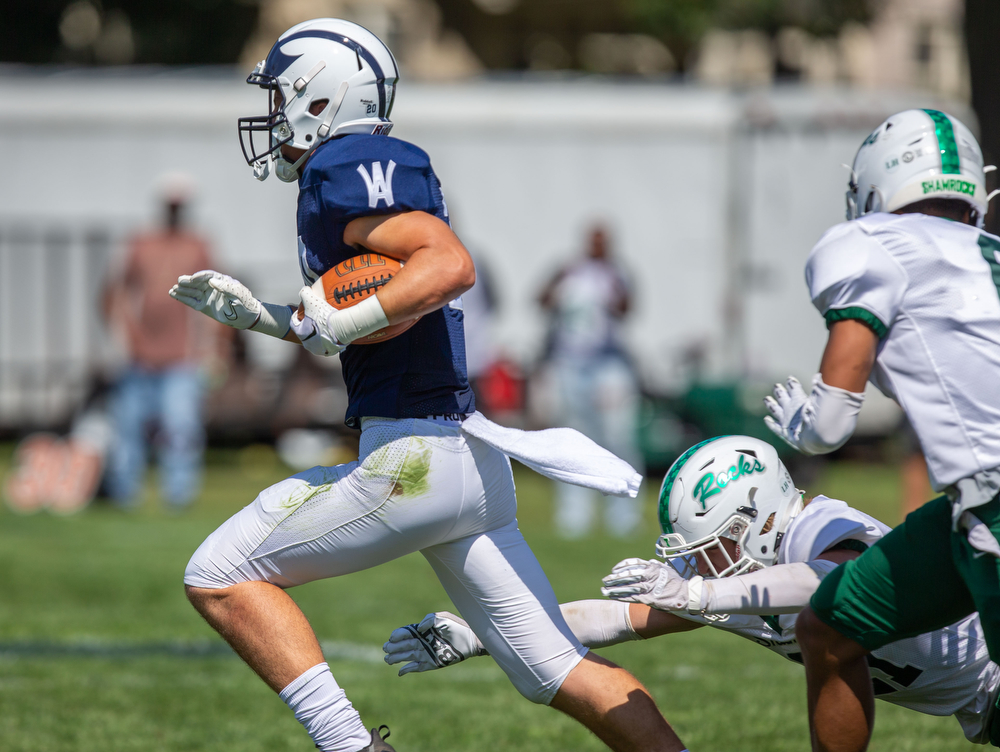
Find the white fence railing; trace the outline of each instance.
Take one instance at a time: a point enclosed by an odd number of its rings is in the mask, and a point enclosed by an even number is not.
[[[85,397],[95,377],[110,365],[113,350],[100,313],[101,292],[119,233],[111,227],[94,224],[79,226],[34,223],[0,219],[0,428],[57,425],[67,420]]]

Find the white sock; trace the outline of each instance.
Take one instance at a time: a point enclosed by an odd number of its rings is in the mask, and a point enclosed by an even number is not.
[[[328,664],[324,662],[313,667],[286,686],[278,695],[290,707],[298,721],[303,725],[318,748],[324,752],[358,752],[370,744],[371,738],[361,721],[360,716],[337,683],[329,669]]]

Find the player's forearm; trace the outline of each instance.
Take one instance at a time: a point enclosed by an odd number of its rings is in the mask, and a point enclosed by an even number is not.
[[[700,580],[700,588],[692,581],[689,611],[696,613],[767,615],[797,613],[808,604],[812,595],[818,587],[823,577],[837,566],[835,562],[822,560],[808,562],[778,565],[747,574],[716,579]]]
[[[377,297],[390,324],[400,323],[440,309],[472,287],[475,282],[475,267],[468,254],[460,243],[443,246],[428,246],[419,249],[410,256],[403,267],[391,281],[377,292]]]
[[[445,221],[423,211],[411,211],[390,215],[360,217],[351,221],[344,230],[343,242],[359,249],[369,250],[400,261],[405,265],[391,281],[378,291],[377,297],[390,324],[400,323],[439,309],[472,287],[476,278],[474,264],[467,250]]]

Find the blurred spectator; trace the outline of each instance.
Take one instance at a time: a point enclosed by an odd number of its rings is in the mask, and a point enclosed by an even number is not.
[[[523,422],[524,398],[524,378],[518,365],[499,351],[494,341],[494,323],[498,310],[497,297],[491,268],[480,255],[474,257],[476,267],[476,284],[462,296],[468,378],[476,395],[477,409],[491,419],[504,425],[520,426]]]
[[[137,504],[147,460],[149,423],[155,422],[159,430],[158,441],[161,496],[171,508],[182,509],[199,493],[204,444],[203,403],[206,376],[203,367],[218,351],[219,339],[231,331],[168,298],[167,292],[180,275],[214,267],[205,240],[184,226],[183,216],[192,188],[190,181],[178,175],[164,181],[163,199],[165,227],[130,238],[122,271],[107,283],[104,299],[105,315],[110,326],[119,333],[127,348],[129,362],[113,389],[109,404],[116,433],[108,464],[108,489],[115,503],[125,508]]]
[[[596,225],[591,231],[585,255],[559,271],[542,291],[538,302],[550,313],[551,321],[546,357],[551,378],[554,382],[555,422],[578,430],[629,462],[642,473],[643,464],[637,441],[637,425],[640,397],[636,376],[621,343],[619,324],[630,308],[630,293],[623,275],[610,258],[606,230]],[[556,498],[555,525],[558,533],[567,539],[585,536],[593,525],[597,502],[595,491],[560,483]],[[615,536],[623,537],[634,533],[641,521],[641,502],[637,499],[611,497],[606,500],[604,511],[606,529]]]
[[[476,269],[476,281],[474,286],[462,295],[464,322],[467,369],[468,377],[475,390],[478,402],[479,392],[475,384],[489,369],[496,360],[496,350],[494,342],[493,327],[497,309],[497,302],[494,282],[490,267],[478,253],[474,258]]]

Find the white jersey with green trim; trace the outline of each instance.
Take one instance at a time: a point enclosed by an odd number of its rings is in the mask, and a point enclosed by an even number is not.
[[[937,631],[892,643],[872,652],[868,659],[876,697],[925,714],[942,716],[955,715],[968,739],[977,743],[987,743],[989,711],[1000,688],[1000,667],[990,661],[978,616],[973,615]],[[777,566],[813,560],[826,550],[847,539],[871,545],[890,530],[882,523],[838,500],[818,495],[791,522],[782,541]],[[793,661],[803,662],[795,635],[796,614],[773,616],[743,615],[693,615],[678,613],[682,618],[737,634]]]
[[[926,458],[933,486],[939,490],[973,474],[1000,466],[1000,306],[1000,238],[969,225],[926,215],[877,213],[832,227],[812,250],[806,265],[806,280],[813,303],[829,323],[846,318],[866,321],[881,338],[871,380],[876,387],[899,403],[914,428]]]

